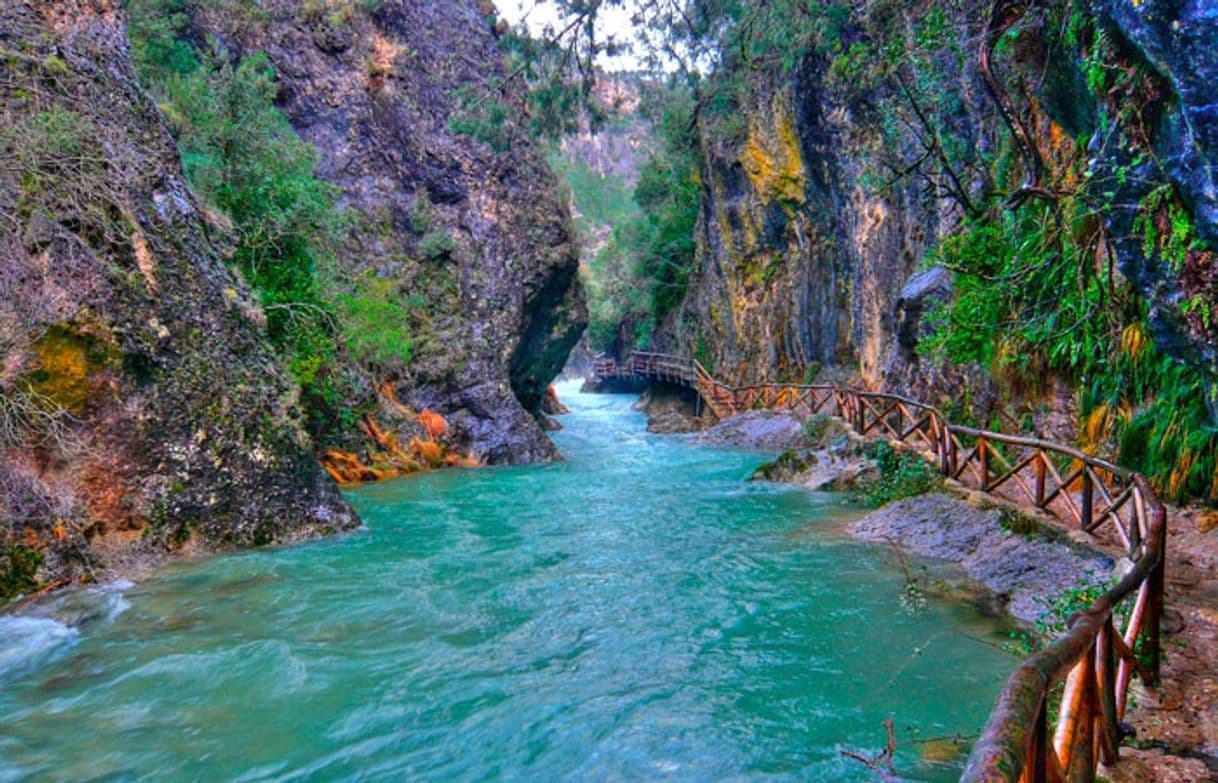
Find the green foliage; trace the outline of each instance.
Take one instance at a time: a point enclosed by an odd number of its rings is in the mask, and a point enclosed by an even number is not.
[[[904,498],[924,494],[941,487],[942,479],[924,459],[910,451],[896,449],[885,440],[874,440],[867,445],[864,455],[875,461],[880,475],[876,478],[860,485],[860,497],[865,504],[874,508]]]
[[[588,290],[589,309],[588,342],[596,350],[606,350],[612,347],[621,324],[627,329],[634,327],[634,343],[641,347],[647,345],[651,321],[645,317],[649,307],[648,297],[636,275],[637,260],[634,251],[639,245],[639,218],[614,227],[605,245],[580,270]]]
[[[419,241],[417,248],[422,259],[434,262],[449,258],[455,250],[455,244],[449,233],[442,228],[434,228],[427,231]]]
[[[492,85],[482,90],[466,87],[457,92],[458,105],[449,118],[446,126],[451,132],[471,137],[485,144],[500,154],[510,149],[515,135],[513,131],[512,120],[516,113],[510,106],[494,97],[497,87]]]
[[[426,191],[422,191],[416,197],[408,216],[408,220],[411,231],[418,235],[424,235],[431,229],[435,221],[435,209]]]
[[[651,316],[658,322],[684,300],[695,255],[695,229],[700,205],[699,174],[699,140],[691,120],[692,104],[685,91],[668,91],[655,103],[659,111],[653,121],[663,146],[643,165],[635,191],[635,199],[645,216],[639,231],[639,276],[648,281],[651,301]]]
[[[370,291],[340,292],[337,299],[322,282],[353,225],[337,205],[337,189],[315,177],[316,151],[296,135],[286,117],[276,107],[277,79],[265,55],[256,52],[235,60],[211,41],[201,49],[192,44],[187,27],[193,0],[130,0],[130,33],[135,63],[143,84],[160,102],[175,131],[185,171],[199,198],[230,221],[237,242],[231,261],[259,295],[267,315],[269,336],[302,390],[302,399],[312,431],[323,438],[351,422],[352,379],[342,363],[343,348],[372,363],[409,360],[409,338],[386,334],[386,319],[400,315],[390,301]]]
[[[3,152],[3,164],[11,169],[21,185],[16,204],[23,218],[37,213],[64,219],[68,216],[91,233],[106,236],[115,241],[126,238],[129,229],[121,217],[119,197],[114,188],[114,173],[101,148],[101,131],[89,118],[60,106],[53,106],[44,111],[23,118],[0,130],[0,148]]]
[[[41,565],[43,557],[37,550],[21,545],[14,545],[0,551],[0,599],[6,599],[21,594],[30,593],[39,589],[41,585],[36,576],[37,569]]]
[[[340,294],[336,297],[345,334],[345,342],[352,355],[361,362],[382,366],[405,365],[409,363],[412,352],[412,342],[405,328],[411,319],[411,313],[402,303],[394,288],[393,281],[367,276],[358,279],[354,290]]]
[[[131,55],[141,79],[146,87],[162,84],[171,77],[195,73],[201,67],[194,48],[186,38],[189,21],[189,12],[198,5],[198,0],[128,0],[126,4],[128,15],[128,35],[131,45]]]
[[[565,155],[555,150],[549,157],[552,169],[569,188],[577,213],[575,222],[585,242],[595,240],[594,232],[601,227],[614,227],[623,225],[641,216],[640,208],[633,198],[632,190],[622,176],[612,173],[604,175],[577,157]]]
[[[1154,346],[1142,297],[1107,265],[1097,264],[1092,246],[1078,238],[1107,204],[1069,195],[1053,205],[1032,201],[1014,210],[973,219],[962,232],[941,242],[929,259],[956,272],[955,298],[931,316],[935,332],[919,345],[922,352],[960,364],[976,363],[1015,386],[1040,391],[1052,377],[1068,377],[1081,384],[1082,446],[1093,449],[1116,443],[1121,464],[1146,474],[1165,496],[1175,500],[1214,497],[1214,474],[1218,464],[1218,431],[1209,413],[1210,392],[1202,371],[1176,362]],[[1160,257],[1176,268],[1198,241],[1186,213],[1166,187],[1154,190],[1144,203],[1137,224],[1150,257]]]
[[[806,441],[810,443],[820,443],[828,430],[833,423],[833,418],[825,414],[817,414],[810,417],[803,422],[803,435]]]
[[[527,107],[525,112],[516,111],[513,117],[523,118],[521,130],[528,137],[555,140],[579,130],[582,119],[596,129],[607,117],[593,92],[595,69],[587,61],[580,63],[580,50],[585,48],[594,29],[576,27],[567,28],[567,36],[553,35],[533,36],[509,30],[498,37],[498,46],[506,55],[508,76],[515,79]],[[581,7],[575,13],[596,15],[593,7],[603,0],[576,0]],[[486,86],[488,92],[497,91],[501,85],[497,79],[490,79]]]
[[[686,89],[644,85],[643,110],[657,141],[642,167],[632,195],[620,178],[603,176],[579,162],[558,158],[556,169],[569,186],[581,219],[585,243],[598,241],[593,232],[599,227],[613,225],[603,245],[588,262],[583,272],[590,296],[589,344],[597,351],[611,348],[618,336],[620,326],[624,326],[636,347],[647,347],[654,325],[683,301],[695,255],[694,233],[699,209],[698,140],[692,120],[693,100]]]
[[[1190,251],[1202,249],[1202,243],[1198,235],[1190,214],[1181,201],[1172,185],[1165,183],[1153,190],[1142,199],[1133,229],[1143,235],[1143,253],[1148,258],[1159,257],[1168,262],[1172,270],[1178,273],[1182,270]]]
[[[1039,651],[1045,644],[1061,636],[1067,629],[1066,623],[1071,615],[1091,608],[1096,601],[1115,585],[1115,580],[1108,584],[1096,579],[1088,583],[1081,584],[1068,589],[1052,600],[1043,600],[1044,610],[1034,624],[1033,633],[1018,631],[1009,634],[1014,643],[1008,646],[1012,651],[1022,655],[1028,655]],[[1131,602],[1127,600],[1116,607],[1113,619],[1122,627],[1131,612]]]
[[[587,331],[589,342],[598,349],[607,349],[614,343],[620,324],[647,308],[634,274],[636,262],[634,252],[642,213],[633,199],[632,190],[621,176],[611,174],[604,176],[577,157],[564,154],[556,149],[550,156],[552,168],[569,190],[576,213],[574,221],[586,254],[591,251],[580,271],[589,293],[589,325]]]

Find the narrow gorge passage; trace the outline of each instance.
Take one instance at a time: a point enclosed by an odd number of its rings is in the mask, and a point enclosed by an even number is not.
[[[918,615],[901,610],[902,577],[884,549],[847,542],[834,531],[858,513],[837,496],[744,481],[766,455],[695,447],[681,437],[649,435],[630,397],[579,395],[567,387],[562,397],[574,410],[555,439],[567,460],[552,465],[441,472],[361,488],[350,494],[367,526],[328,540],[177,565],[135,588],[66,595],[23,616],[0,618],[13,647],[0,650],[0,781],[83,780],[725,780],[870,780],[871,772],[838,754],[840,747],[874,751],[883,746],[882,720],[894,716],[900,740],[977,732],[1015,660],[988,643],[1000,641],[995,628],[963,607],[933,601]],[[926,763],[913,743],[901,745],[896,766],[909,780],[954,781],[960,765]]]

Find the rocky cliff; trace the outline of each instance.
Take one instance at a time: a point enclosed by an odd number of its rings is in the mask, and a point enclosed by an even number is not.
[[[320,467],[300,419],[296,386],[281,369],[266,341],[264,316],[240,280],[231,275],[215,236],[183,177],[175,144],[156,107],[138,86],[129,61],[119,0],[70,0],[66,2],[8,2],[0,9],[0,403],[0,594],[29,590],[38,582],[131,573],[142,556],[153,558],[182,545],[203,549],[291,540],[353,526],[358,522]]]
[[[1218,55],[1218,15],[1203,3],[1066,1],[1039,4],[827,4],[803,40],[813,40],[795,64],[761,56],[745,64],[728,55],[701,100],[702,197],[696,258],[683,303],[660,328],[662,345],[699,358],[729,381],[812,378],[826,366],[856,374],[866,384],[909,390],[988,420],[999,415],[1049,436],[1073,437],[1126,452],[1144,451],[1153,425],[1136,421],[1158,392],[1165,399],[1186,386],[1212,386],[1215,288],[1215,130],[1213,81]],[[1167,449],[1146,472],[1173,472],[1168,484],[1205,493],[1214,450],[1211,444]],[[971,330],[970,361],[949,361],[940,349]],[[712,112],[714,88],[733,97],[727,114]],[[1199,391],[1187,405],[1203,408]],[[1205,427],[1191,419],[1179,428]]]
[[[358,216],[359,227],[340,258],[338,274],[347,279],[372,279],[413,317],[402,328],[410,331],[415,351],[409,363],[361,368],[368,388],[391,391],[404,406],[441,412],[454,430],[457,443],[488,464],[553,459],[557,453],[537,422],[545,389],[559,372],[588,319],[578,274],[578,254],[565,205],[555,200],[556,182],[528,131],[520,83],[508,81],[497,39],[493,5],[465,0],[454,2],[327,0],[307,3],[269,0],[252,12],[233,13],[229,4],[190,3],[192,38],[213,37],[229,57],[264,51],[278,76],[280,104],[300,136],[319,150],[318,175],[342,188],[341,205]]]

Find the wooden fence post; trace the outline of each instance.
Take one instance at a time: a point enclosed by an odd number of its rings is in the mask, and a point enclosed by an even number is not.
[[[1111,765],[1119,762],[1119,748],[1121,739],[1117,716],[1116,675],[1113,640],[1116,633],[1110,613],[1097,641],[1096,654],[1096,666],[1099,691],[1100,720],[1100,756],[1104,764]]]
[[[1082,483],[1081,502],[1080,525],[1083,529],[1089,528],[1091,524],[1093,515],[1093,501],[1094,495],[1093,488],[1093,484],[1090,472],[1084,464],[1082,472]]]
[[[989,478],[989,464],[986,438],[980,437],[977,443],[977,451],[980,467],[980,488],[983,492],[988,490]]]
[[[1166,526],[1165,513],[1160,506],[1156,511],[1159,558],[1159,562],[1149,576],[1149,591],[1147,605],[1147,614],[1142,630],[1144,638],[1144,649],[1148,662],[1148,669],[1157,681],[1160,675],[1161,655],[1160,631],[1164,597],[1166,561]]]
[[[1038,450],[1036,458],[1035,499],[1036,507],[1043,508],[1045,504],[1046,458],[1043,451]]]
[[[950,431],[945,421],[934,415],[932,420],[934,421],[938,442],[939,469],[942,476],[950,476],[949,448],[950,446]]]
[[[1028,750],[1028,754],[1021,779],[1021,783],[1045,783],[1048,779],[1048,754],[1053,752],[1049,739],[1047,715],[1047,700],[1042,700],[1038,711],[1038,715]]]

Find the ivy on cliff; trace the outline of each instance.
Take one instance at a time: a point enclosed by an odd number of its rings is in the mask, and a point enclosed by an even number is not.
[[[960,232],[939,242],[928,259],[955,272],[955,297],[938,311],[934,334],[920,345],[923,352],[954,362],[980,364],[1010,387],[1040,394],[1051,378],[1069,379],[1079,388],[1079,445],[1090,451],[1114,452],[1121,463],[1147,474],[1159,490],[1173,500],[1218,498],[1218,428],[1211,413],[1215,392],[1202,367],[1177,361],[1155,345],[1145,299],[1119,269],[1116,239],[1108,231],[1114,215],[1133,211],[1133,229],[1148,264],[1164,264],[1177,275],[1193,256],[1206,252],[1184,207],[1155,160],[1141,116],[1159,93],[1143,65],[1122,58],[1110,39],[1073,3],[1060,3],[1045,27],[1062,31],[1060,40],[1048,35],[1049,45],[1061,47],[1060,58],[1079,62],[1080,82],[1093,92],[1098,118],[1076,138],[1060,141],[1065,149],[1091,150],[1093,158],[1073,153],[1046,171],[1037,197],[1014,201],[1008,194],[1019,191],[1010,149],[992,159],[989,200],[967,219]],[[1194,296],[1182,308],[1208,328],[1205,299]]]
[[[267,318],[270,338],[300,386],[311,431],[323,441],[352,427],[359,411],[352,410],[354,380],[344,359],[349,357],[366,364],[392,366],[410,361],[411,342],[404,330],[408,315],[372,281],[339,282],[330,269],[354,225],[337,205],[338,189],[315,177],[316,149],[300,139],[276,104],[277,78],[265,55],[257,53],[234,59],[213,41],[200,44],[190,31],[190,14],[203,0],[128,0],[133,58],[143,85],[155,96],[175,132],[185,171],[198,196],[230,226],[236,243],[230,261],[259,295]]]

